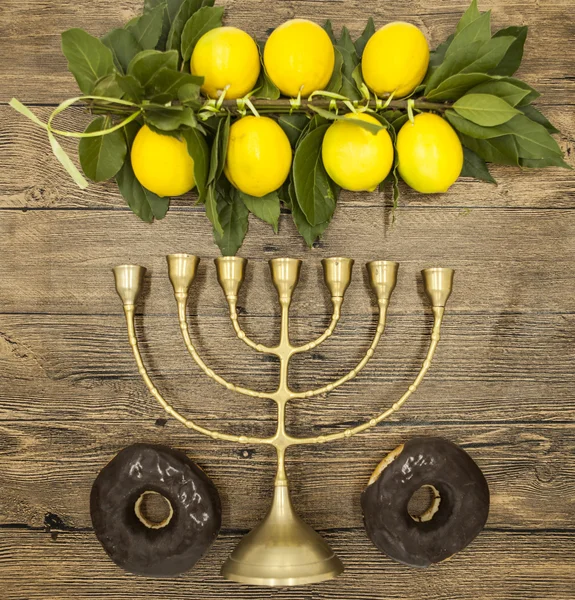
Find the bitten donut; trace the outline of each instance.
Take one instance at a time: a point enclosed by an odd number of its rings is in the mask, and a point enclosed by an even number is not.
[[[444,439],[435,437],[416,437],[399,446],[384,458],[374,472],[361,498],[365,526],[370,539],[379,549],[392,558],[409,566],[424,567],[444,560],[466,547],[482,530],[487,520],[489,509],[489,489],[483,473],[467,453],[455,444]],[[408,511],[408,504],[413,494],[420,488],[427,486],[433,491],[433,503],[420,517],[412,517]]]
[[[221,508],[219,495],[214,485],[201,469],[184,454],[168,447],[159,445],[135,444],[122,450],[101,471],[93,484],[90,500],[90,512],[96,536],[112,560],[125,570],[136,574],[161,577],[175,576],[191,568],[209,548],[217,536],[221,525]],[[160,523],[150,522],[142,512],[142,503],[147,494],[161,494],[169,504],[169,515]]]

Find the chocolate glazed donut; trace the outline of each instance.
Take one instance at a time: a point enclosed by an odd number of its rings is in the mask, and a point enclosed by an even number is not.
[[[392,558],[409,566],[422,567],[445,560],[468,545],[484,527],[489,513],[489,489],[483,473],[467,453],[456,445],[442,438],[430,437],[417,437],[396,448],[378,465],[361,497],[365,526],[369,537],[378,548]],[[420,517],[412,517],[408,511],[408,504],[414,492],[425,485],[432,489],[434,498],[431,506]]]
[[[92,487],[90,502],[90,508],[95,534],[112,560],[125,570],[136,574],[161,577],[175,576],[191,568],[208,549],[216,538],[221,525],[221,507],[218,493],[214,485],[204,472],[183,453],[161,445],[136,444],[124,449],[100,472]],[[146,495],[151,493],[163,496],[170,505],[168,516],[160,523],[152,523],[141,513],[141,504]]]

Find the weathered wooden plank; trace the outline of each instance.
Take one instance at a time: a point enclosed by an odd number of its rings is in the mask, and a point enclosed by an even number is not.
[[[238,534],[223,534],[215,543],[209,554],[196,565],[195,569],[176,579],[153,579],[126,575],[108,559],[92,533],[60,533],[54,540],[50,533],[10,530],[0,535],[0,565],[5,573],[3,588],[5,600],[67,600],[71,598],[79,600],[147,600],[152,597],[160,597],[164,600],[181,600],[185,598],[236,598],[240,600],[259,598],[272,598],[276,600],[366,600],[376,598],[411,600],[430,600],[440,598],[468,600],[487,597],[491,600],[564,599],[571,597],[575,579],[571,566],[575,558],[571,532],[550,532],[542,533],[485,531],[467,549],[440,565],[424,570],[411,569],[392,561],[378,552],[361,530],[322,532],[344,563],[347,570],[335,580],[304,588],[290,589],[259,589],[227,582],[218,574],[221,565],[239,539]]]
[[[293,314],[326,314],[326,300],[318,259],[332,255],[352,256],[358,261],[357,272],[347,303],[357,315],[373,310],[361,263],[383,257],[401,262],[399,283],[391,305],[408,312],[422,312],[422,296],[419,269],[432,264],[457,268],[455,288],[449,307],[451,311],[575,311],[572,263],[575,252],[575,213],[567,210],[474,210],[467,214],[451,207],[440,211],[412,210],[392,229],[387,229],[382,208],[351,207],[336,216],[318,252],[309,252],[286,215],[282,220],[281,233],[278,237],[264,224],[254,219],[241,254],[252,260],[246,286],[248,313],[275,311],[274,293],[265,261],[273,256],[294,255],[307,259]],[[208,222],[202,215],[174,214],[150,227],[124,212],[94,211],[5,211],[0,222],[0,305],[5,312],[96,313],[118,313],[119,302],[113,289],[110,267],[132,261],[150,267],[150,284],[145,309],[148,313],[172,314],[174,302],[166,276],[165,253],[188,251],[208,258],[216,255]],[[213,266],[203,265],[197,285],[198,294],[191,302],[193,312],[207,313],[222,306],[222,294],[217,285]]]
[[[420,389],[397,417],[400,422],[425,423],[486,423],[570,421],[575,409],[574,337],[575,320],[573,315],[469,315],[448,314],[435,362]],[[0,419],[67,421],[104,419],[118,421],[141,419],[151,422],[165,416],[140,379],[128,344],[123,317],[119,315],[102,316],[2,315],[0,319]],[[289,412],[294,425],[317,424],[321,427],[370,417],[399,397],[414,378],[425,355],[431,323],[428,315],[391,314],[386,334],[371,362],[357,378],[322,398],[294,402]],[[228,406],[241,407],[241,414],[230,419],[270,420],[274,413],[271,403],[233,394],[207,378],[189,357],[180,336],[176,315],[146,317],[137,324],[144,357],[153,378],[169,400],[202,418],[229,419]],[[278,365],[249,349],[234,337],[227,315],[193,317],[192,333],[209,367],[234,382],[257,389],[273,389],[277,383]],[[369,344],[376,322],[367,315],[345,315],[332,338],[311,353],[295,358],[290,380],[295,390],[325,385],[346,373],[361,359]],[[279,324],[276,318],[242,317],[241,322],[255,339],[272,344]],[[298,317],[293,323],[294,339],[303,342],[319,335],[328,319]],[[209,404],[198,403],[197,398],[210,398]]]
[[[80,190],[63,169],[52,154],[45,132],[7,106],[0,106],[0,146],[3,150],[0,159],[0,208],[38,209],[43,208],[101,208],[129,210],[114,183],[93,184],[85,191]],[[469,179],[460,179],[448,193],[439,195],[419,194],[402,184],[400,205],[404,210],[408,207],[427,207],[442,210],[446,207],[475,208],[520,207],[549,208],[573,208],[575,204],[575,180],[571,171],[557,168],[537,170],[495,166],[491,169],[498,182],[497,186]],[[574,146],[575,130],[574,112],[562,106],[545,107],[545,113],[563,133],[557,138],[566,154],[567,161],[575,167],[575,153],[571,154]],[[388,213],[392,200],[387,189],[385,193],[342,193],[340,200],[341,210],[350,207],[377,208]],[[59,119],[59,126],[68,131],[82,131],[90,120],[79,107]],[[172,200],[172,208],[190,209],[195,204],[195,194]],[[72,140],[63,138],[62,143],[72,158],[77,156],[77,144]],[[33,110],[45,121],[48,117],[51,109],[40,107]],[[14,172],[19,172],[19,177],[13,177]],[[405,216],[400,211],[399,219]],[[21,170],[23,163],[27,168]]]
[[[315,527],[324,529],[361,526],[359,497],[377,463],[386,453],[405,440],[417,435],[440,435],[462,445],[478,463],[486,475],[492,493],[489,527],[525,529],[571,528],[575,514],[575,467],[571,458],[575,449],[575,427],[562,425],[541,425],[527,429],[522,425],[425,425],[417,426],[392,423],[375,431],[344,442],[292,449],[288,454],[288,468],[294,501],[301,515]],[[203,467],[219,488],[223,498],[225,527],[235,528],[253,527],[265,512],[270,502],[275,460],[272,448],[252,447],[216,442],[191,433],[172,422],[164,428],[145,422],[125,419],[121,422],[94,421],[84,422],[4,422],[0,424],[1,437],[0,466],[3,477],[0,524],[25,523],[30,526],[42,526],[46,512],[57,514],[67,526],[78,528],[89,527],[89,492],[96,474],[121,448],[136,442],[164,443],[184,450]],[[310,430],[308,425],[294,428],[300,434]],[[219,422],[209,421],[210,426],[219,427]]]
[[[141,10],[142,0],[130,0],[120,3],[109,0],[100,0],[96,3],[83,0],[76,2],[69,0],[48,4],[32,1],[4,0],[0,41],[0,56],[11,56],[10,67],[4,74],[0,101],[6,101],[15,95],[28,102],[58,102],[76,94],[76,83],[66,69],[66,61],[60,50],[60,33],[71,27],[84,27],[95,36],[122,25]],[[342,2],[323,1],[303,2],[268,2],[264,10],[259,0],[246,0],[240,3],[224,0],[218,3],[227,7],[226,22],[244,29],[261,39],[265,38],[267,30],[292,17],[310,18],[318,22],[331,19],[335,27],[348,26],[354,35],[360,34],[369,16],[374,16],[378,25],[395,20],[408,20],[421,27],[434,47],[452,33],[461,15],[468,5],[468,1],[439,0],[435,2],[383,3],[373,0],[366,0],[349,11]],[[530,33],[521,74],[531,84],[543,91],[549,104],[572,103],[574,82],[567,75],[573,72],[573,57],[565,48],[565,41],[574,37],[573,22],[564,16],[569,1],[540,3],[534,0],[512,4],[497,0],[480,3],[481,10],[493,9],[493,29],[516,25],[530,25]]]

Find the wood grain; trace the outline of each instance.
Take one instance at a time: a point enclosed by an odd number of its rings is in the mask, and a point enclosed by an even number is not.
[[[150,579],[123,574],[105,555],[93,534],[86,532],[62,532],[54,538],[49,532],[17,530],[9,530],[0,540],[0,567],[9,575],[3,587],[5,600],[56,600],[105,598],[109,600],[147,600],[152,597],[167,600],[232,598],[247,600],[262,598],[280,600],[338,600],[384,598],[407,600],[421,600],[423,589],[426,597],[465,600],[488,598],[492,600],[518,600],[533,599],[548,600],[551,596],[565,600],[571,597],[575,579],[573,571],[564,568],[575,560],[572,532],[542,532],[535,536],[529,532],[486,531],[466,550],[440,565],[424,570],[410,569],[386,559],[371,545],[363,530],[343,530],[321,532],[344,562],[346,569],[337,580],[313,586],[295,589],[256,589],[227,582],[217,574],[220,566],[239,539],[238,531],[226,533],[217,540],[208,556],[202,560],[194,571],[176,579]],[[26,574],[34,572],[34,579]]]
[[[33,527],[42,527],[46,513],[57,514],[66,527],[85,529],[91,526],[88,509],[91,484],[101,468],[123,447],[136,442],[163,443],[169,434],[170,445],[183,450],[201,465],[219,488],[223,502],[225,528],[253,528],[269,507],[275,458],[271,449],[210,442],[171,423],[162,428],[150,422],[125,419],[120,423],[98,420],[87,422],[3,422],[0,427],[3,440],[0,452],[4,497],[13,500],[0,506],[0,521],[7,524],[25,523]],[[575,431],[560,425],[541,425],[523,431],[514,425],[469,425],[462,432],[459,425],[442,425],[441,434],[465,448],[482,468],[490,485],[491,507],[488,523],[489,528],[546,530],[551,522],[568,524],[575,509],[575,467],[570,459],[575,449]],[[376,465],[394,447],[413,436],[434,435],[435,425],[407,425],[395,423],[380,428],[379,432],[361,436],[341,444],[330,444],[317,448],[299,448],[289,452],[288,467],[294,502],[301,516],[315,527],[322,529],[361,527],[359,497]],[[210,426],[238,426],[208,419]],[[305,427],[292,428],[300,434]]]
[[[306,249],[286,214],[282,215],[279,236],[253,218],[242,254],[251,260],[240,300],[240,318],[249,334],[267,344],[275,339],[279,323],[277,303],[265,261],[284,254],[306,259],[292,312],[292,335],[302,343],[319,334],[328,323],[329,304],[318,261],[326,256],[349,255],[358,261],[339,327],[327,344],[296,360],[291,373],[294,388],[325,384],[350,369],[366,350],[377,320],[362,263],[382,256],[402,263],[386,335],[373,360],[355,380],[327,395],[289,406],[288,426],[297,435],[349,427],[395,401],[414,377],[425,354],[431,321],[418,270],[429,265],[456,267],[456,279],[437,356],[424,383],[400,413],[374,431],[340,444],[294,449],[287,460],[294,500],[301,515],[324,535],[346,564],[345,574],[333,582],[294,590],[264,590],[231,584],[219,577],[219,568],[242,534],[257,523],[269,505],[274,456],[266,449],[211,442],[187,431],[167,417],[147,392],[134,365],[110,271],[115,264],[133,262],[147,266],[144,300],[138,309],[137,327],[146,364],[166,397],[203,423],[231,431],[269,432],[273,426],[273,406],[267,402],[232,395],[198,373],[181,342],[163,255],[172,252],[190,251],[204,257],[189,308],[193,334],[208,363],[231,380],[264,389],[275,385],[278,365],[254,354],[234,338],[210,259],[218,255],[202,208],[195,207],[193,194],[174,201],[167,219],[149,226],[132,215],[113,184],[92,185],[84,193],[75,187],[52,156],[44,133],[6,106],[13,95],[28,103],[44,119],[58,102],[77,93],[60,50],[60,31],[80,26],[97,35],[122,24],[141,9],[141,0],[59,0],[1,0],[0,15],[1,86],[0,91],[0,583],[4,600],[246,599],[369,600],[388,598],[427,600],[568,600],[575,590],[575,468],[572,461],[575,443],[575,176],[562,168],[533,171],[495,167],[498,186],[462,179],[446,195],[420,195],[403,186],[397,223],[391,227],[389,194],[343,194],[333,223],[316,249]],[[224,501],[224,529],[209,555],[190,573],[171,581],[126,576],[108,560],[91,530],[87,498],[95,475],[120,448],[137,441],[164,443],[185,450],[215,480]],[[359,495],[379,459],[396,445],[415,435],[441,435],[465,447],[486,474],[493,497],[487,528],[468,549],[443,564],[424,571],[409,569],[384,557],[370,544],[362,528]],[[480,0],[480,10],[491,9],[494,28],[527,24],[530,31],[519,76],[542,92],[538,104],[563,133],[557,137],[570,165],[575,166],[575,56],[568,48],[575,35],[574,0],[511,2]],[[421,26],[433,47],[451,33],[468,1],[379,2],[222,0],[228,22],[264,39],[267,29],[295,16],[347,26],[357,34],[372,14],[378,25],[400,18]],[[59,121],[64,128],[83,129],[88,117],[76,108]],[[73,156],[74,142],[63,142]]]
[[[356,279],[346,302],[358,315],[373,310],[363,263],[378,257],[401,262],[399,281],[391,307],[419,313],[424,305],[419,269],[429,266],[449,266],[457,269],[457,283],[449,305],[451,311],[529,311],[575,312],[572,265],[575,254],[575,212],[567,209],[483,209],[463,214],[456,208],[406,210],[393,230],[386,230],[385,214],[381,206],[364,207],[342,207],[317,250],[309,253],[287,214],[283,216],[278,237],[266,224],[254,219],[240,254],[252,261],[245,287],[245,306],[248,313],[266,314],[277,310],[266,260],[281,254],[307,258],[294,310],[307,314],[326,315],[327,309],[319,259],[331,255],[353,256],[357,260]],[[191,209],[183,213],[173,213],[153,226],[140,222],[131,213],[102,211],[4,211],[1,225],[6,234],[0,238],[0,280],[0,304],[4,312],[93,314],[118,313],[121,307],[112,286],[111,267],[129,262],[149,267],[149,291],[145,306],[147,314],[172,313],[174,302],[166,274],[165,255],[172,252],[188,252],[208,258],[218,255],[203,210]],[[222,294],[216,282],[214,267],[205,259],[191,312],[222,310]]]

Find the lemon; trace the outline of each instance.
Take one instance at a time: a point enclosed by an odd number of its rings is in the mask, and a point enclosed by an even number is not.
[[[408,122],[402,127],[397,137],[398,168],[401,176],[406,183],[418,192],[427,193],[445,192],[454,183],[461,173],[464,157],[461,143],[457,135],[450,125],[440,116],[430,113],[422,113],[414,117],[414,123]]]
[[[190,64],[192,75],[204,76],[204,83],[201,89],[208,97],[217,98],[226,88],[226,98],[235,99],[243,97],[254,88],[261,69],[259,51],[255,42],[246,32],[234,27],[219,27],[209,31],[200,38],[193,51]]]
[[[392,22],[379,29],[367,42],[362,58],[362,73],[364,81],[371,90],[379,96],[395,92],[394,97],[403,97],[410,94],[424,79],[429,63],[429,46],[422,32],[414,25],[404,22]]]
[[[188,152],[186,143],[173,137],[156,133],[145,124],[139,131],[134,140],[131,151],[131,161],[134,174],[142,186],[161,197],[168,196],[179,196],[191,190],[195,186],[194,171],[194,162]]]
[[[266,43],[264,50],[264,64],[269,77],[285,96],[297,97],[301,90],[302,97],[307,97],[313,92],[326,87],[332,75],[335,62],[335,52],[331,41],[325,30],[314,22],[303,19],[293,19],[282,24],[273,31]]]
[[[329,176],[342,188],[353,191],[373,191],[377,186],[388,174],[392,166],[394,154],[393,145],[387,130],[382,129],[375,135],[360,125],[344,120],[334,122],[328,129],[323,140],[322,151],[322,157],[324,166]],[[380,125],[378,119],[364,113],[354,114],[346,114],[345,119],[354,119]]]
[[[273,119],[266,117],[247,116],[238,120],[231,126],[230,130],[225,168],[225,175],[233,186],[246,194],[257,197],[261,197],[279,188],[285,181],[290,171],[292,156],[292,150],[287,136],[280,126]]]

